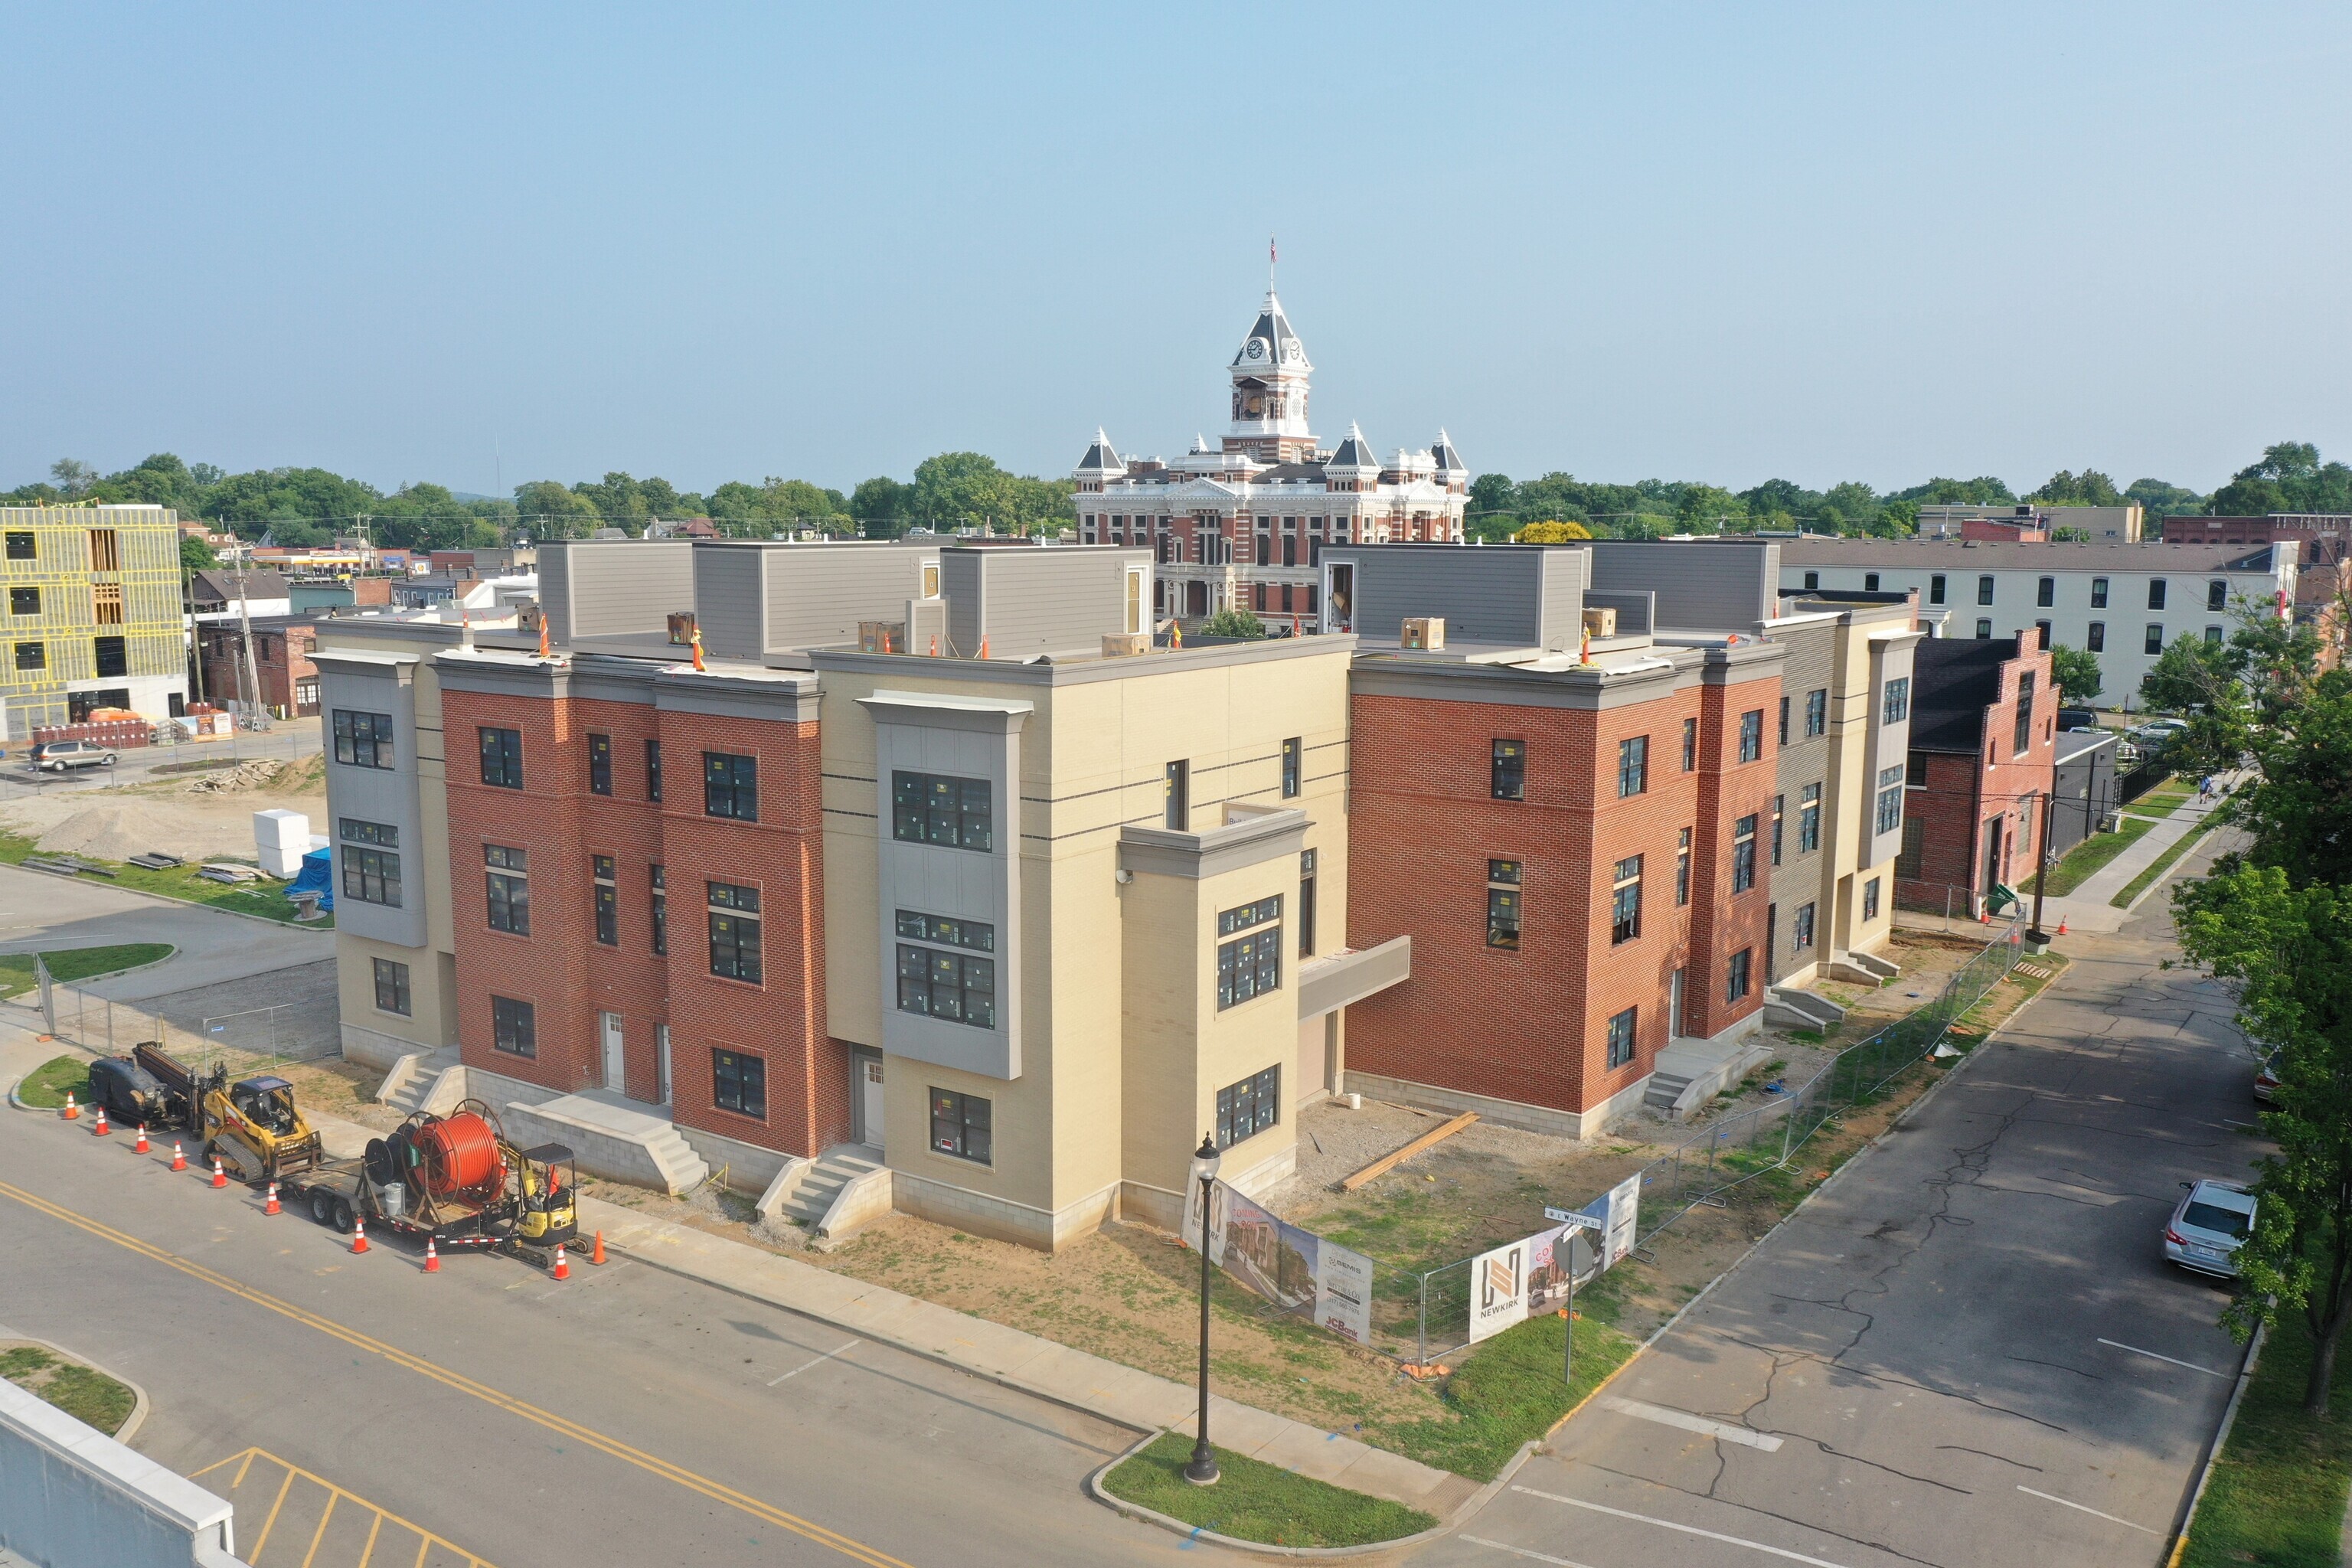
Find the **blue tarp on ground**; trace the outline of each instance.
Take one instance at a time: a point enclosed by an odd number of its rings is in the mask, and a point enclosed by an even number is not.
[[[331,849],[320,848],[304,855],[300,871],[285,890],[289,899],[314,893],[320,895],[318,906],[322,911],[331,911],[334,909],[331,854]]]

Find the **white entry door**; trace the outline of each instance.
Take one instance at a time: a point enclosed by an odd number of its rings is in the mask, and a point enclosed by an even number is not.
[[[884,1063],[877,1056],[860,1058],[861,1126],[862,1139],[866,1145],[878,1149],[884,1147]]]
[[[600,1017],[604,1087],[619,1092],[625,1089],[623,1024],[621,1016],[614,1012],[602,1012]]]

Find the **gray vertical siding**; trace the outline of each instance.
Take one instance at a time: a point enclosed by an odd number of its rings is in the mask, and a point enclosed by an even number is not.
[[[1573,547],[1545,547],[1541,552],[1542,580],[1539,624],[1534,642],[1544,650],[1556,650],[1575,647],[1580,643],[1582,611],[1588,591],[1591,586],[1591,557],[1587,548]]]
[[[1354,631],[1371,643],[1392,643],[1401,637],[1402,623],[1408,617],[1444,617],[1449,642],[1516,647],[1542,647],[1548,574],[1546,556],[1576,553],[1537,546],[1377,545],[1324,549],[1324,562],[1351,563],[1355,569]],[[1552,591],[1580,596],[1583,584],[1580,569],[1567,565]]]
[[[694,605],[706,652],[717,657],[757,660],[767,648],[762,557],[765,552],[760,546],[699,542],[692,547]]]
[[[983,632],[983,551],[946,549],[940,554],[940,589],[946,604],[949,647],[941,651],[963,658],[977,657]]]
[[[1651,592],[1591,590],[1582,595],[1582,605],[1592,608],[1614,608],[1617,612],[1617,628],[1619,636],[1647,635],[1655,629],[1655,594]],[[1571,624],[1580,624],[1580,617]]]
[[[1596,541],[1586,546],[1591,555],[1591,587],[1601,590],[1653,590],[1657,594],[1656,615],[1659,626],[1690,630],[1745,629],[1776,616],[1780,575],[1779,544],[1769,542],[1731,540],[1685,542]]]
[[[1037,653],[1098,650],[1101,637],[1124,630],[1124,580],[1128,565],[1149,560],[1145,551],[1059,548],[1047,550],[999,549],[976,552],[981,557],[984,583],[982,626],[992,658],[1024,657]]]
[[[543,546],[539,568],[541,603],[551,611],[551,632],[567,638],[624,636],[666,629],[667,614],[694,608],[698,595],[691,543],[682,541],[563,542]],[[551,592],[551,584],[560,582],[560,602]]]
[[[905,617],[907,601],[919,596],[921,565],[926,553],[914,549],[875,546],[787,547],[764,552],[765,633],[762,651],[856,644],[862,620],[898,622]]]

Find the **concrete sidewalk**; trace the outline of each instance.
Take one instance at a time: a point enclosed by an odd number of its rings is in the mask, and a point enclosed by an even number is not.
[[[2066,896],[2053,896],[2043,900],[2042,928],[2054,931],[2062,921],[2075,931],[2113,932],[2120,931],[2131,911],[2109,901],[2170,848],[2206,821],[2250,775],[2236,772],[2221,777],[2224,792],[2204,805],[2192,799],[2166,816],[2153,819],[2156,825]],[[1943,930],[1948,922],[1934,915],[1897,910],[1897,923],[1909,929]],[[2161,884],[2153,882],[2131,901],[2135,909]],[[2034,901],[2030,894],[2024,896],[2025,911],[2031,915]],[[2127,805],[2121,809],[2125,816],[2138,815]],[[1952,921],[1952,931],[1963,930],[1965,922]]]
[[[1197,1391],[1046,1340],[695,1228],[654,1219],[590,1196],[582,1198],[579,1225],[583,1237],[602,1230],[607,1246],[635,1260],[824,1322],[861,1340],[887,1344],[1027,1394],[1146,1432],[1164,1427],[1192,1433]],[[1424,1510],[1444,1522],[1479,1490],[1475,1483],[1362,1443],[1212,1394],[1209,1432],[1218,1446],[1327,1482]],[[376,1132],[357,1123],[314,1115],[311,1119],[332,1156],[355,1157]]]

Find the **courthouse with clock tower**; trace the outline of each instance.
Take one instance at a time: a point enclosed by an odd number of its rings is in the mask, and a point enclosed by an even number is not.
[[[1201,437],[1178,459],[1122,458],[1099,429],[1075,473],[1080,539],[1087,544],[1142,545],[1156,552],[1155,611],[1163,616],[1203,616],[1229,607],[1249,608],[1279,626],[1318,631],[1325,606],[1317,604],[1320,553],[1325,545],[1400,542],[1461,542],[1470,474],[1444,431],[1431,447],[1379,456],[1356,425],[1334,447],[1325,447],[1311,431],[1308,416],[1310,362],[1272,289],[1230,363],[1230,422],[1219,446]]]

